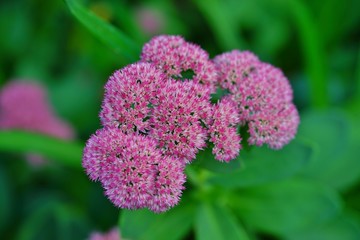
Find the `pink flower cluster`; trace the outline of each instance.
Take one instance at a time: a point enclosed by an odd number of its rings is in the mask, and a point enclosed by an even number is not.
[[[180,199],[186,178],[183,168],[195,159],[198,152],[207,147],[207,140],[213,143],[213,153],[217,160],[227,162],[237,157],[241,148],[241,138],[238,132],[238,127],[247,124],[250,136],[248,140],[249,144],[256,145],[268,144],[271,148],[280,148],[291,140],[295,135],[299,121],[298,113],[292,102],[292,90],[289,83],[280,70],[260,61],[253,53],[234,51],[220,55],[211,60],[206,52],[198,46],[187,42],[181,36],[157,36],[144,45],[140,61],[116,71],[109,79],[105,87],[105,93],[100,117],[103,127],[90,137],[84,150],[83,165],[91,180],[100,181],[108,198],[118,207],[131,209],[148,208],[155,212],[163,212],[177,204]],[[226,90],[231,94],[224,96],[215,104],[211,104],[211,94],[215,93],[218,86]],[[188,77],[189,72],[194,75]]]
[[[102,184],[109,199],[117,206],[130,209],[148,208],[155,212],[161,212],[178,203],[185,180],[185,176],[183,172],[184,164],[175,157],[163,156],[155,140],[149,137],[134,133],[126,134],[118,128],[112,127],[106,127],[97,131],[88,141],[84,151],[83,166],[90,178],[95,181],[99,180]]]
[[[295,136],[299,122],[299,116],[295,106],[292,103],[293,96],[292,89],[287,79],[280,70],[266,63],[261,62],[254,54],[246,51],[242,52],[235,50],[234,51],[216,56],[214,60],[219,73],[219,82],[221,86],[229,91],[232,99],[237,103],[240,120],[242,125],[248,124],[250,136],[248,140],[249,144],[261,146],[265,143],[270,147],[276,149],[280,149],[290,141]]]

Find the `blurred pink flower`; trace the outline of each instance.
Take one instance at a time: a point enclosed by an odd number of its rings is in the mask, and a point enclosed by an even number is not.
[[[240,142],[241,140],[240,136],[237,132],[237,126],[239,122],[239,115],[237,111],[237,107],[235,102],[229,97],[224,97],[214,106],[213,117],[213,122],[209,128],[210,136],[210,141],[214,143],[213,153],[216,159],[220,161],[228,162],[233,159],[237,157],[241,148]]]
[[[202,49],[197,45],[187,42],[181,36],[175,36],[161,35],[151,39],[148,43],[145,44],[142,50],[141,59],[143,61],[152,63],[170,77],[177,78],[181,78],[183,73],[187,71],[192,71],[193,75],[191,79],[188,79],[201,84],[210,89],[211,92],[215,92],[216,88],[217,74],[214,64],[210,61],[208,53]]]
[[[96,232],[91,233],[90,238],[89,236],[88,240],[121,240],[120,230],[119,232],[118,228],[114,228],[112,229],[106,233]]]
[[[177,204],[181,195],[183,188],[183,183],[185,182],[184,165],[181,161],[172,157],[162,155],[160,150],[156,146],[156,141],[150,137],[131,133],[127,134],[123,133],[120,129],[112,127],[108,127],[97,131],[88,141],[84,150],[82,165],[91,179],[100,181],[105,189],[105,193],[112,202],[118,207],[131,209],[148,208],[156,212],[162,212]]]
[[[68,124],[56,117],[47,99],[45,91],[43,87],[33,82],[11,81],[0,90],[0,129],[24,129],[45,134],[64,139],[68,139],[73,138],[73,131]]]
[[[0,129],[21,129],[41,133],[63,139],[71,139],[75,136],[73,130],[70,125],[60,119],[55,115],[47,98],[45,90],[42,86],[34,82],[11,81],[0,90]],[[26,158],[31,165],[36,166],[43,165],[46,161],[45,157],[32,153],[26,154]]]
[[[141,30],[145,33],[150,35],[154,35],[159,33],[163,30],[165,22],[164,16],[161,12],[156,9],[149,7],[144,6],[144,7],[137,8],[135,11],[135,18]]]

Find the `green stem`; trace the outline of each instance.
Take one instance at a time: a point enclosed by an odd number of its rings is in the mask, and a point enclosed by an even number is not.
[[[48,136],[35,133],[21,131],[15,130],[6,130],[4,131],[0,131],[0,151],[4,151],[20,153],[34,153],[42,155],[52,160],[57,161],[62,164],[71,167],[79,169],[81,168],[81,164],[82,152],[83,147],[81,143],[66,141],[62,140]]]
[[[289,1],[285,1],[288,7],[290,15],[293,17],[299,33],[303,51],[304,64],[309,80],[311,103],[313,107],[320,108],[325,108],[328,104],[328,96],[326,78],[327,78],[325,58],[325,55],[322,43],[315,25],[311,15],[305,4],[299,0],[291,0]]]

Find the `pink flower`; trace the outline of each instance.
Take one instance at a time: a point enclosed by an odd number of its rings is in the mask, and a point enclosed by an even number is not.
[[[281,148],[288,143],[295,137],[300,120],[296,107],[292,103],[288,103],[281,106],[280,105],[278,109],[274,109],[270,112],[265,111],[258,114],[253,120],[249,122],[249,130],[250,136],[248,142],[251,144],[260,146],[265,143],[269,145],[270,148],[277,149]]]
[[[11,81],[0,90],[0,129],[23,129],[41,133],[64,139],[69,139],[73,138],[73,131],[69,125],[56,117],[47,99],[45,91],[43,87],[33,82]]]
[[[210,61],[208,53],[195,44],[189,43],[179,36],[173,36],[161,35],[154,38],[144,45],[141,56],[141,60],[145,62],[151,62],[170,77],[177,78],[181,78],[183,73],[190,70],[194,74],[191,79],[196,83],[199,83],[210,89],[211,92],[215,92],[216,88],[215,88],[217,77],[217,73],[214,64]],[[190,80],[186,77],[184,78]]]
[[[235,102],[229,97],[224,97],[214,106],[213,117],[213,122],[209,128],[210,136],[210,141],[214,143],[213,153],[216,159],[220,161],[224,161],[228,162],[233,159],[238,155],[241,148],[240,142],[241,140],[240,136],[237,134],[237,130],[236,126],[239,122],[239,116],[237,110],[237,106]]]
[[[89,236],[88,240],[121,240],[121,236],[119,230],[116,228],[114,228],[109,231],[110,232],[105,233],[95,232],[91,233],[90,238]]]
[[[150,136],[158,141],[158,145],[166,155],[178,157],[187,163],[196,157],[198,150],[206,146],[207,130],[204,126],[209,122],[211,112],[210,95],[208,89],[202,87],[202,86],[191,81],[180,82],[174,81],[169,81],[159,95],[159,104],[154,107],[152,115],[150,119],[150,124],[152,128],[149,133]]]
[[[90,178],[101,182],[109,199],[118,207],[131,209],[148,208],[158,212],[164,211],[178,203],[183,187],[185,180],[185,176],[183,172],[185,166],[178,160],[168,156],[163,156],[160,150],[156,148],[157,142],[148,136],[144,136],[132,133],[124,134],[120,129],[112,127],[107,127],[96,132],[88,141],[84,150],[83,160],[82,164]],[[160,203],[157,199],[161,199]]]
[[[144,45],[142,51],[141,56],[141,60],[145,62],[150,62],[159,68],[159,69],[170,77],[174,75],[177,76],[181,73],[182,69],[180,67],[181,55],[180,57],[179,48],[186,42],[183,38],[179,36],[171,36],[161,35],[151,39],[149,42]]]
[[[174,206],[179,202],[182,191],[185,187],[183,185],[185,182],[186,177],[184,173],[185,164],[184,164],[179,161],[174,162],[174,158],[168,156],[158,163],[157,168],[157,172],[154,189],[153,196],[149,204],[148,208],[153,211],[157,213],[163,212]]]
[[[147,132],[150,128],[148,120],[151,114],[151,105],[156,104],[156,98],[162,90],[162,87],[166,82],[168,80],[164,74],[149,63],[135,63],[115,72],[109,79],[105,87],[105,95],[102,106],[102,110],[100,116],[103,126],[114,126],[119,127],[124,133],[141,132]]]
[[[290,105],[292,105],[293,92],[289,82],[280,70],[269,64],[260,62],[255,55],[249,52],[232,51],[215,57],[214,61],[219,71],[219,81],[220,85],[229,90],[231,98],[238,104],[238,111],[240,115],[240,121],[243,126],[248,122],[250,136],[248,143],[259,145],[266,143],[272,148],[280,148],[287,143],[294,137],[299,121],[297,115],[296,107],[290,107],[291,110],[284,111]],[[290,112],[292,120],[288,120],[286,115],[282,112]],[[283,124],[288,127],[277,127]],[[276,130],[270,131],[271,128],[275,128]],[[290,130],[290,133],[285,132]]]
[[[140,61],[115,72],[109,79],[105,87],[105,95],[100,116],[103,128],[90,137],[85,147],[82,164],[90,178],[95,181],[100,181],[105,190],[106,196],[118,207],[132,209],[147,208],[155,212],[163,212],[177,204],[184,188],[185,178],[184,169],[186,164],[195,159],[198,151],[206,147],[207,139],[214,144],[212,151],[217,160],[228,162],[239,155],[241,138],[237,131],[238,125],[248,125],[250,137],[248,139],[249,144],[256,145],[268,144],[271,148],[278,149],[289,142],[295,136],[299,122],[298,112],[292,102],[292,90],[288,81],[281,71],[269,64],[263,63],[253,54],[249,52],[232,51],[218,56],[211,62],[207,53],[198,46],[187,42],[181,36],[170,36],[162,35],[154,38],[144,45]],[[211,95],[219,85],[230,93],[214,105],[211,104]],[[185,76],[187,71],[193,72],[192,78]]]
[[[222,88],[230,90],[231,93],[234,93],[238,91],[238,87],[242,84],[242,79],[246,77],[250,72],[254,70],[256,64],[260,62],[258,58],[252,52],[246,51],[241,52],[238,50],[232,50],[234,51],[224,53],[216,56],[213,61],[215,65],[218,72],[218,82]]]
[[[210,93],[209,89],[192,81],[179,82],[168,78],[150,63],[137,63],[128,66],[116,72],[110,78],[105,87],[105,95],[100,116],[104,126],[111,126],[118,127],[124,133],[139,133],[145,135],[149,135],[157,141],[157,147],[161,148],[164,154],[171,156],[175,156],[185,162],[189,162],[194,159],[198,150],[206,146],[205,142],[207,138],[207,131],[202,124],[206,125],[209,123],[211,114]]]

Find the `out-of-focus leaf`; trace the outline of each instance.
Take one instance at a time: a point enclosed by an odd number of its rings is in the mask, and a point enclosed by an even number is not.
[[[257,229],[274,234],[286,234],[302,230],[313,229],[314,227],[332,219],[338,214],[341,208],[341,203],[336,192],[325,186],[313,181],[297,179],[296,179],[250,188],[230,198],[230,204],[234,209],[243,219],[246,222]]]
[[[334,111],[310,112],[302,115],[301,122],[298,135],[314,142],[317,146],[317,150],[314,155],[313,161],[309,164],[302,174],[305,176],[317,179],[339,189],[343,189],[350,185],[360,176],[360,161],[358,161],[358,157],[360,154],[360,149],[359,136],[360,130],[355,119],[352,123],[350,120],[342,111]]]
[[[11,195],[10,197],[9,183],[6,175],[2,168],[0,168],[0,232],[2,231],[8,221],[8,219],[10,211]]]
[[[238,158],[232,160],[228,163],[224,162],[221,162],[215,159],[211,148],[206,148],[206,149],[199,152],[194,163],[194,164],[198,165],[197,164],[206,169],[212,171],[216,173],[229,173],[238,170],[241,166],[240,159]]]
[[[307,144],[298,140],[295,140],[280,150],[272,150],[265,146],[258,148],[251,149],[250,152],[240,152],[241,163],[244,167],[232,172],[221,174],[215,174],[209,177],[208,181],[213,184],[220,185],[227,188],[246,187],[258,185],[287,178],[293,175],[302,169],[309,161],[312,154],[312,148]]]
[[[304,55],[303,57],[304,61],[305,69],[309,77],[309,82],[311,97],[311,101],[314,107],[322,107],[327,106],[328,102],[327,86],[326,81],[327,73],[326,58],[321,38],[319,36],[315,23],[314,18],[307,6],[303,1],[299,0],[286,1],[280,0],[286,7],[288,12],[296,24]]]
[[[64,165],[71,167],[77,168],[81,168],[82,149],[83,147],[80,143],[76,142],[72,142],[63,140],[40,134],[28,132],[13,130],[8,130],[4,131],[0,131],[0,151],[9,151],[19,153],[36,153],[49,158],[50,159],[55,160]]]
[[[328,223],[323,225],[316,228],[310,228],[303,232],[297,232],[287,237],[287,239],[292,240],[337,240],[341,239],[348,240],[356,240],[360,239],[360,223],[350,216],[344,214]]]
[[[136,61],[139,57],[140,51],[140,47],[135,42],[122,32],[100,18],[79,4],[77,0],[65,0],[72,14],[92,33],[117,53],[126,56],[129,60]]]
[[[215,0],[206,1],[202,0],[194,0],[194,2],[207,20],[214,33],[214,35],[218,42],[224,50],[230,50],[238,48],[244,48],[244,44],[241,38],[235,33],[237,32],[233,30],[236,29],[234,24],[235,22],[228,13],[227,10],[226,5],[221,3],[223,1]]]
[[[360,103],[360,49],[359,47],[357,62],[356,77],[356,83],[357,87],[356,91],[357,95],[356,94],[357,98],[357,99]]]
[[[225,207],[212,205],[205,203],[200,205],[197,212],[196,222],[195,229],[196,239],[201,240],[215,239],[220,240],[244,240],[249,239],[245,231],[240,224]]]
[[[189,232],[194,218],[194,213],[195,207],[190,204],[183,204],[181,205],[169,210],[166,213],[156,214],[146,209],[140,210],[121,210],[119,223],[123,238],[137,240],[145,239],[146,240],[170,239],[169,240],[183,239],[185,235]]]
[[[19,1],[12,1],[7,3],[3,2],[0,9],[0,30],[3,34],[0,40],[0,46],[1,54],[0,59],[7,56],[12,55],[17,56],[21,56],[28,47],[30,36],[35,26],[35,22],[29,20],[32,16],[28,8],[24,8],[23,4]],[[21,9],[21,11],[18,10]],[[11,21],[8,20],[11,19]]]
[[[41,240],[52,239],[56,240],[69,239],[67,240],[85,239],[87,234],[86,229],[86,220],[74,209],[60,202],[52,196],[42,196],[31,203],[32,207],[23,221],[19,228],[16,239],[19,240],[31,240],[36,239]]]
[[[100,100],[100,96],[103,90],[102,82],[97,79],[92,81],[83,75],[72,73],[73,76],[68,76],[58,82],[50,87],[50,92],[49,96],[58,114],[68,120],[70,120],[76,130],[81,133],[99,127],[99,120],[98,115],[101,104]],[[79,93],[79,89],[81,89],[81,93]]]

